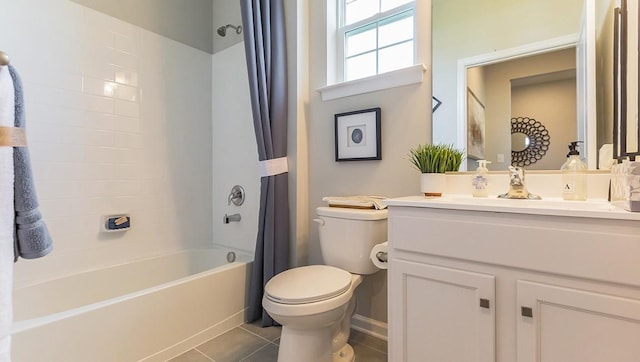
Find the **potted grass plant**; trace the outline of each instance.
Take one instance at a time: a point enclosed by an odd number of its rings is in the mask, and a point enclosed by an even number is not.
[[[422,144],[410,149],[409,154],[411,163],[421,172],[421,191],[427,196],[441,196],[446,187],[445,172],[458,171],[464,157],[464,153],[450,145],[435,144],[437,145]]]

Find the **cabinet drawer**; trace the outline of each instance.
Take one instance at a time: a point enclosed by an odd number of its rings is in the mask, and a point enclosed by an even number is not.
[[[640,261],[640,222],[547,216],[421,208],[392,207],[389,218],[389,246],[394,249],[497,265],[636,286],[640,286],[640,270],[637,266]]]

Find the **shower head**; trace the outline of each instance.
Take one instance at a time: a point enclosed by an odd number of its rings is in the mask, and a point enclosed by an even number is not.
[[[231,28],[235,30],[236,34],[241,34],[242,30],[242,26],[240,25],[236,26],[229,24],[225,25],[227,26],[222,26],[217,29],[218,36],[219,35],[223,37],[227,35],[226,34],[227,28]]]

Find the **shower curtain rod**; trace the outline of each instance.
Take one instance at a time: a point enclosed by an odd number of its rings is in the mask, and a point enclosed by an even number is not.
[[[9,57],[5,52],[1,51],[0,52],[0,66],[5,66],[9,65]]]

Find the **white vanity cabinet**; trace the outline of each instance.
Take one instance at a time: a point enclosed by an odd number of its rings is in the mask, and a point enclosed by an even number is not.
[[[392,302],[390,315],[396,316],[393,334],[401,330],[402,335],[391,348],[390,361],[494,361],[495,316],[493,307],[495,282],[493,276],[400,259],[394,261],[392,272],[389,276],[389,294],[397,299]],[[400,336],[389,333],[395,337]]]
[[[517,281],[517,304],[521,308],[517,323],[517,361],[527,362],[548,361],[640,361],[640,300],[601,293],[526,281]]]
[[[588,212],[580,212],[581,217],[524,212],[472,210],[468,207],[457,209],[450,205],[410,202],[400,198],[389,201],[389,361],[457,361],[543,362],[640,361],[640,220],[625,214],[626,220],[602,217],[602,212],[588,218]]]

